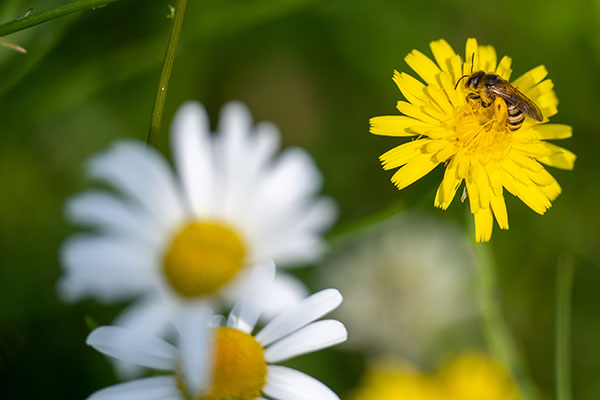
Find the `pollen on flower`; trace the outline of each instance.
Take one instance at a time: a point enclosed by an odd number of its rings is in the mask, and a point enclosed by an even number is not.
[[[229,227],[221,223],[197,221],[186,225],[174,236],[163,258],[163,270],[169,282],[174,290],[184,297],[197,297],[212,294],[234,278],[243,266],[246,249],[241,237]]]
[[[267,370],[263,347],[255,340],[253,336],[242,331],[228,327],[219,327],[216,336],[216,356],[213,374],[213,381],[209,393],[198,396],[193,400],[222,400],[226,399],[245,400],[254,400],[260,397],[264,386],[266,382]],[[184,385],[178,378],[178,385],[185,395]]]

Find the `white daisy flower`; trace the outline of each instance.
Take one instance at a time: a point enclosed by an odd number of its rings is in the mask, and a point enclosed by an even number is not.
[[[59,292],[66,300],[77,300],[88,296],[107,302],[137,299],[117,320],[116,325],[139,328],[145,332],[159,334],[168,326],[167,316],[195,305],[215,307],[224,302],[231,305],[245,293],[261,287],[256,283],[265,272],[265,259],[271,259],[284,266],[313,262],[319,258],[324,248],[322,234],[334,221],[337,209],[331,199],[317,196],[323,180],[310,155],[299,148],[290,148],[275,157],[281,136],[274,124],[262,123],[253,128],[251,116],[245,106],[239,103],[229,103],[222,111],[218,133],[211,135],[206,113],[200,104],[191,102],[181,106],[172,127],[171,144],[176,172],[174,176],[164,156],[145,144],[135,141],[120,141],[88,163],[88,171],[91,177],[113,187],[115,191],[93,190],[77,196],[68,202],[66,212],[71,221],[95,228],[95,232],[73,235],[63,246],[61,256],[64,274],[59,283]],[[271,295],[279,300],[268,303],[280,309],[305,297],[306,287],[289,275],[277,276]]]
[[[275,364],[288,359],[335,345],[347,340],[347,332],[343,324],[336,320],[317,320],[337,307],[342,301],[342,295],[336,289],[326,289],[307,298],[283,312],[269,322],[255,335],[251,335],[260,313],[260,302],[250,296],[235,304],[225,326],[213,326],[209,335],[192,335],[203,331],[195,319],[187,319],[176,324],[182,336],[177,347],[157,337],[142,335],[132,342],[126,328],[110,326],[97,328],[88,336],[87,343],[106,355],[150,368],[172,372],[172,374],[141,379],[109,387],[92,394],[87,400],[147,400],[151,399],[172,400],[185,400],[189,395],[198,400],[215,400],[230,399],[249,400],[270,398],[277,400],[321,400],[340,399],[337,395],[321,382],[299,371]]]
[[[336,240],[336,244],[319,272],[322,284],[326,286],[334,282],[345,295],[345,306],[336,311],[336,316],[341,319],[353,334],[347,345],[364,352],[375,358],[401,357],[425,365],[435,364],[463,349],[472,345],[479,328],[475,294],[476,261],[471,242],[458,225],[444,221],[422,212],[403,212],[360,231],[360,235],[349,234]],[[382,320],[379,310],[389,309],[389,304],[394,304],[394,309]]]

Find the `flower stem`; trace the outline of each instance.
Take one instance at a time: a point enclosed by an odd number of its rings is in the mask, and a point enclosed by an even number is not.
[[[187,4],[187,0],[177,0],[175,7],[171,9],[173,19],[174,19],[164,59],[153,110],[151,117],[150,129],[148,134],[147,143],[155,148],[158,147],[160,129],[164,108],[169,82],[180,37]]]
[[[560,400],[571,400],[572,396],[570,362],[570,335],[571,313],[571,299],[574,265],[573,257],[564,255],[559,260],[557,274],[557,291],[556,314],[556,353],[555,357],[557,399]]]
[[[77,12],[90,9],[97,9],[119,0],[77,0],[58,7],[36,13],[32,13],[28,15],[0,25],[0,37],[40,24],[61,17]]]
[[[538,398],[537,391],[521,358],[508,328],[503,318],[498,296],[498,285],[495,272],[495,267],[489,244],[479,244],[474,245],[475,252],[477,257],[479,269],[477,281],[477,296],[483,321],[485,336],[493,356],[506,366],[519,386],[522,396],[528,400],[534,400]]]

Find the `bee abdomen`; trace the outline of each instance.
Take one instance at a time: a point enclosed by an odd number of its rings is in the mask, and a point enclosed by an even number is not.
[[[524,114],[514,105],[508,105],[508,112],[507,127],[512,131],[518,130],[522,125],[525,118]]]

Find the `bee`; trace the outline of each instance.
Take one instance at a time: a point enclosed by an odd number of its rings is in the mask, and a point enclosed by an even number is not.
[[[467,78],[465,88],[470,92],[467,96],[467,101],[477,101],[484,107],[488,107],[493,104],[497,97],[501,98],[506,103],[508,114],[506,121],[506,126],[512,131],[517,131],[522,125],[526,115],[538,121],[542,121],[543,117],[539,108],[535,103],[516,88],[497,74],[492,74],[482,71],[478,71],[469,75],[463,75],[456,84],[455,89],[463,78]]]

